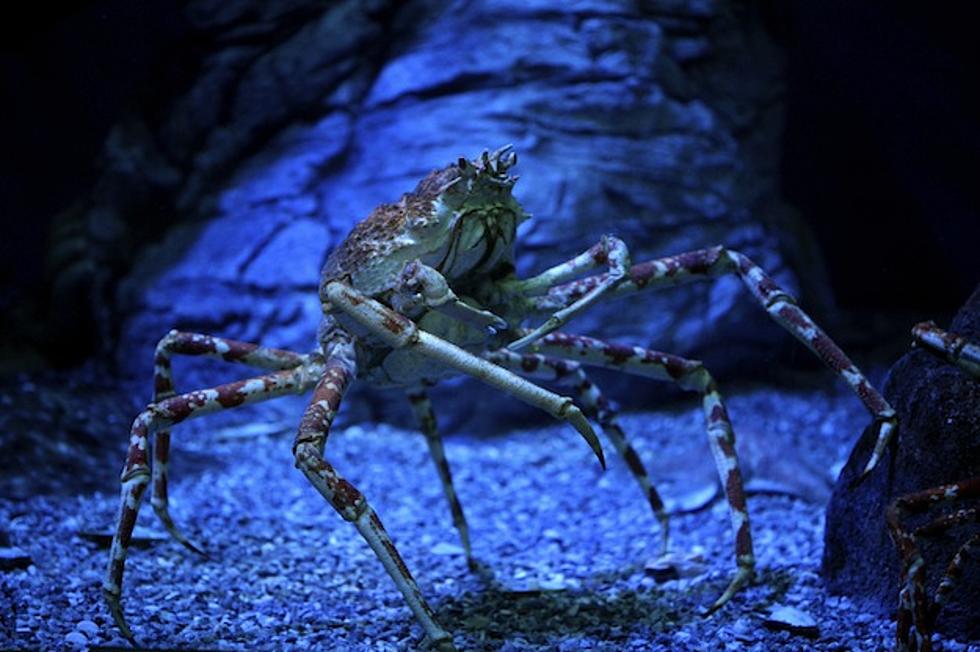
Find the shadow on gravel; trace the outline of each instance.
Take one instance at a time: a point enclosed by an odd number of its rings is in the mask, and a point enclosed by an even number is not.
[[[679,601],[677,592],[664,590],[658,587],[634,589],[622,588],[623,581],[643,571],[638,567],[625,567],[619,571],[595,575],[583,588],[514,590],[501,585],[482,563],[478,572],[487,588],[444,599],[436,609],[440,620],[448,629],[465,638],[462,649],[496,650],[507,644],[539,646],[545,649],[556,649],[560,642],[571,638],[610,643],[626,639],[630,633],[642,633],[645,638],[668,633],[701,616],[691,601],[709,603],[708,593],[723,588],[723,582],[704,582],[705,586],[695,586]]]

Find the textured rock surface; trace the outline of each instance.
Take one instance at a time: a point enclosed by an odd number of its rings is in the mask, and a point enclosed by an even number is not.
[[[96,257],[139,235],[127,222],[156,214],[157,237],[149,248],[134,244],[133,267],[106,302],[105,332],[117,331],[119,370],[146,383],[153,344],[171,326],[306,350],[312,344],[318,315],[315,290],[320,262],[350,227],[380,202],[395,200],[432,167],[511,141],[520,153],[518,197],[534,216],[523,232],[520,270],[526,273],[566,259],[612,231],[630,243],[635,261],[722,242],[746,252],[793,292],[814,275],[807,242],[775,195],[782,59],[753,13],[713,2],[493,2],[339,2],[324,10],[318,3],[199,2],[188,7],[204,50],[194,82],[168,106],[116,128],[107,145],[107,172],[84,219],[102,225],[102,246],[80,248]],[[740,365],[758,364],[778,343],[795,346],[752,302],[735,278],[599,308],[575,325],[575,329],[708,359],[715,373]],[[178,375],[179,388],[211,382],[192,367]],[[811,307],[822,298],[806,292]]]
[[[885,612],[896,608],[900,563],[884,522],[884,509],[895,496],[980,475],[980,382],[923,351],[911,351],[891,369],[884,392],[901,419],[898,443],[865,482],[854,488],[848,487],[867,460],[872,443],[866,435],[856,446],[835,487],[827,518],[824,570],[833,591],[867,598]],[[980,619],[975,602],[980,582],[980,565],[968,563],[962,582],[940,616],[938,628],[945,633],[980,641]],[[920,547],[929,569],[929,592],[930,596],[950,559],[969,534],[967,528],[956,528],[949,537],[920,538]],[[949,331],[980,341],[980,289],[976,290],[949,327]]]

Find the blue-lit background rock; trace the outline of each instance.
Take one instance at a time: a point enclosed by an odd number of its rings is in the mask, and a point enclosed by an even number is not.
[[[965,91],[973,59],[956,18],[854,9],[843,23],[809,5],[732,7],[713,3],[654,3],[640,7],[598,2],[569,8],[513,3],[379,3],[320,5],[189,4],[182,14],[153,3],[94,3],[53,18],[30,18],[4,58],[11,85],[21,89],[11,103],[4,197],[8,237],[3,238],[5,383],[16,400],[4,448],[20,463],[34,463],[52,437],[89,451],[81,478],[64,476],[76,463],[66,451],[44,453],[61,472],[18,473],[17,494],[87,483],[111,489],[128,421],[147,397],[152,345],[171,326],[306,350],[311,346],[319,311],[314,290],[324,255],[374,204],[395,199],[432,167],[512,141],[520,153],[518,196],[535,218],[522,234],[524,274],[572,256],[609,231],[627,240],[637,261],[721,242],[746,252],[793,292],[846,347],[882,370],[900,355],[908,327],[921,318],[948,319],[978,279],[976,264],[965,247],[976,240],[977,198],[967,172],[977,169],[977,126]],[[732,279],[597,309],[581,322],[581,331],[701,358],[726,382],[781,379],[783,369],[816,369],[805,351],[768,321]],[[521,405],[470,389],[433,395],[443,432],[492,433],[532,417]],[[359,392],[349,399],[343,417],[348,423],[384,420],[411,427],[410,414],[389,397]],[[682,396],[670,389],[599,376],[609,396],[633,410]],[[185,364],[176,376],[184,389],[224,380],[221,369]],[[300,403],[270,409],[298,415]],[[256,413],[244,411],[233,420],[254,422]],[[492,407],[496,421],[480,417]]]

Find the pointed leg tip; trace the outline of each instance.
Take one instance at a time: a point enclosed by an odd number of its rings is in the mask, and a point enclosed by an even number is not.
[[[471,546],[468,536],[462,538],[462,545],[467,566],[471,572],[477,569],[479,565],[476,559],[473,555]]]
[[[865,466],[861,473],[859,477],[863,478],[868,476],[876,467],[881,460],[882,454],[876,450],[872,455]]]
[[[154,504],[154,510],[171,537],[192,552],[206,559],[210,559],[210,555],[201,548],[194,544],[176,525],[165,506],[161,507],[160,505]]]
[[[438,652],[457,652],[457,649],[454,644],[451,636],[447,634],[446,637],[442,637],[438,639],[431,639],[428,649]]]
[[[134,647],[139,647],[133,634],[126,621],[122,611],[119,592],[115,591],[103,586],[102,591],[114,623],[124,638]]]
[[[858,476],[851,480],[848,486],[852,489],[856,488],[862,484],[870,474],[870,470],[866,468],[865,470],[861,472]]]
[[[854,488],[862,484],[870,475],[877,465],[881,458],[877,451],[875,451],[863,469],[850,483],[850,487]]]
[[[568,421],[585,440],[597,458],[602,469],[606,470],[606,464],[603,450],[599,440],[591,426],[579,408],[570,403],[563,413],[563,418]]]
[[[754,571],[750,568],[740,567],[736,574],[720,597],[706,610],[701,614],[705,618],[709,617],[725,605],[746,585],[747,585],[754,575]]]
[[[190,541],[185,539],[180,542],[189,550],[205,559],[210,560],[211,558],[210,554]]]
[[[701,613],[701,617],[707,619],[720,609],[724,605],[719,605],[716,603],[711,606],[705,609]]]

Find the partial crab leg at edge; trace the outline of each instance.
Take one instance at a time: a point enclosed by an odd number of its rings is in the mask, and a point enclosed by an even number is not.
[[[943,534],[958,523],[980,522],[980,508],[961,509],[938,517],[914,529],[905,526],[902,521],[905,515],[927,512],[932,506],[942,503],[980,498],[980,476],[962,481],[930,488],[897,497],[889,505],[886,511],[886,519],[890,535],[901,557],[902,564],[897,622],[897,649],[902,651],[929,652],[932,648],[932,633],[939,613],[961,576],[963,565],[980,551],[980,534],[974,534],[959,549],[950,562],[936,590],[934,598],[930,600],[926,591],[926,566],[917,544],[917,537]],[[931,321],[917,324],[912,329],[913,345],[949,362],[975,378],[980,379],[980,346],[957,334],[943,330]]]
[[[914,649],[920,652],[929,652],[934,624],[939,612],[961,576],[963,564],[980,549],[980,534],[975,534],[962,545],[949,564],[936,590],[934,599],[930,601],[926,593],[925,563],[916,542],[917,537],[942,534],[959,523],[980,522],[980,509],[974,508],[963,509],[938,517],[915,529],[908,528],[901,523],[904,515],[925,512],[933,506],[940,503],[980,498],[980,476],[968,480],[936,487],[901,496],[891,502],[886,512],[886,519],[890,534],[902,558],[902,569],[898,619],[898,650]],[[911,646],[910,632],[915,631],[915,646]]]

